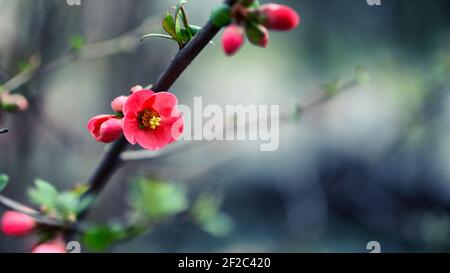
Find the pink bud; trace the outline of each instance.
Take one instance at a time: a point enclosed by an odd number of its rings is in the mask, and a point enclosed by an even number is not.
[[[88,124],[88,128],[93,138],[100,142],[108,143],[117,140],[122,134],[122,121],[117,118],[116,116],[112,115],[98,115],[89,120]]]
[[[144,89],[141,85],[137,85],[133,87],[129,90],[131,91],[129,92],[134,93],[143,89]]]
[[[23,236],[29,234],[33,230],[36,225],[36,221],[31,217],[25,214],[19,212],[13,211],[8,211],[4,213],[4,214],[1,220],[1,229],[3,233],[9,236]]]
[[[20,111],[23,112],[27,110],[29,105],[27,100],[23,95],[19,94],[12,94],[9,92],[5,92],[1,94],[0,99],[1,104],[3,104],[3,107],[12,112],[16,111]]]
[[[128,98],[127,96],[120,96],[116,98],[111,102],[111,108],[116,112],[122,112],[123,107],[126,102]]]
[[[284,5],[274,4],[266,4],[262,5],[260,9],[263,15],[263,24],[268,28],[274,30],[284,31],[288,31],[293,29],[299,25],[300,21],[300,17],[296,11],[289,7]]]
[[[242,28],[236,25],[230,25],[224,30],[222,38],[222,45],[224,50],[227,55],[232,55],[236,53],[241,47],[244,43],[244,39],[245,39]]]
[[[64,243],[61,241],[58,240],[54,241],[41,244],[36,246],[32,249],[32,253],[66,253],[66,249]]]

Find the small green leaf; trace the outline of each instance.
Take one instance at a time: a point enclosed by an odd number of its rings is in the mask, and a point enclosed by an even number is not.
[[[222,237],[230,233],[233,228],[233,223],[232,219],[226,214],[220,213],[213,218],[206,222],[202,225],[203,229],[212,235],[218,237]]]
[[[0,177],[0,192],[2,192],[6,187],[9,181],[9,177],[7,175],[3,174],[1,174]]]
[[[145,39],[155,37],[159,38],[163,38],[177,41],[172,36],[163,34],[156,33],[152,33],[150,34],[144,35],[141,39],[142,42]]]
[[[32,66],[30,62],[28,61],[20,61],[18,64],[19,71],[22,72],[28,71],[31,70]]]
[[[168,13],[167,13],[164,19],[162,24],[164,29],[171,37],[175,39],[177,36],[175,26],[175,21],[173,17]]]
[[[260,0],[254,0],[252,5],[249,7],[254,8],[259,8],[261,5],[259,1]]]
[[[126,231],[122,225],[116,224],[108,225],[96,226],[89,229],[83,234],[82,239],[83,243],[91,250],[101,252],[106,250],[112,246],[116,241],[121,239],[126,235]]]
[[[219,199],[211,195],[202,194],[195,202],[190,213],[194,221],[204,230],[214,236],[220,237],[224,236],[230,232],[233,227],[233,222],[231,218],[227,215],[219,211],[221,203]]]
[[[213,10],[211,14],[210,19],[214,26],[218,27],[219,28],[226,26],[230,24],[232,20],[231,13],[231,9],[228,5],[224,4],[221,4]]]
[[[77,35],[70,37],[70,45],[71,49],[78,51],[82,49],[86,45],[85,40],[82,36],[78,35]]]
[[[199,26],[194,25],[190,25],[190,28],[193,36],[195,36],[202,28]]]
[[[70,45],[73,50],[81,50],[85,45],[85,39],[81,36],[77,35],[70,37]]]
[[[33,203],[39,206],[43,206],[50,210],[54,208],[56,206],[59,193],[58,192],[50,183],[40,179],[35,180],[35,187],[31,189],[30,189],[28,193],[30,198]]]
[[[55,210],[65,219],[66,219],[72,215],[76,214],[78,206],[79,201],[79,197],[74,193],[70,192],[66,192],[59,194],[56,205]]]
[[[340,79],[335,79],[325,84],[324,87],[323,87],[326,94],[326,95],[330,96],[334,96],[335,95],[339,92],[341,84],[340,81]]]
[[[165,182],[142,179],[139,179],[134,185],[131,191],[130,196],[131,207],[132,207],[138,212],[152,219],[160,219],[166,217],[168,217],[181,212],[187,209],[188,205],[186,190],[182,185]]]

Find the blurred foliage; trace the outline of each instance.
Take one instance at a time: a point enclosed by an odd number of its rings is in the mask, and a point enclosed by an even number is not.
[[[207,232],[214,236],[224,236],[228,234],[232,230],[233,226],[233,221],[227,214],[220,212],[221,203],[219,199],[213,195],[205,193],[203,193],[195,202],[190,213],[194,221]]]
[[[168,217],[186,210],[188,207],[187,195],[185,187],[179,184],[175,184],[166,182],[141,179],[134,183],[130,193],[130,204],[133,210],[138,214],[148,218],[151,220],[158,220],[162,218]]]
[[[90,228],[84,233],[82,237],[82,241],[85,246],[91,250],[95,251],[100,252],[104,251],[110,248],[114,243],[127,237],[128,236],[127,231],[122,225],[118,223],[107,225],[103,225],[95,226]]]
[[[73,222],[76,222],[76,216],[82,211],[91,203],[92,199],[87,197],[81,198],[83,191],[74,191],[60,192],[52,185],[48,182],[40,179],[35,180],[35,186],[28,191],[29,196],[32,202],[36,205],[46,214],[56,219]]]
[[[184,185],[167,181],[160,181],[141,177],[131,184],[129,193],[130,217],[121,223],[117,221],[107,224],[90,226],[82,235],[82,241],[90,250],[99,252],[108,250],[115,244],[125,240],[144,235],[146,233],[150,232],[159,225],[171,219],[180,221],[181,219],[177,216],[188,215],[193,222],[213,236],[225,236],[232,230],[232,221],[230,217],[224,213],[220,211],[221,202],[213,195],[207,192],[202,194],[190,204],[188,196],[188,191]]]
[[[9,181],[9,177],[8,176],[4,174],[0,174],[0,192],[2,192],[6,187]]]
[[[83,49],[86,43],[85,39],[81,36],[79,35],[75,35],[70,38],[70,46],[72,50],[78,51]]]

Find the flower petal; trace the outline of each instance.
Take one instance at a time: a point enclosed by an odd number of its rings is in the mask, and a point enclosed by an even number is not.
[[[132,111],[136,116],[138,112],[142,110],[142,107],[145,102],[154,94],[153,91],[149,90],[141,90],[136,92],[129,96],[123,108],[123,112],[126,116],[127,113],[131,113]]]
[[[149,108],[157,112],[161,115],[168,116],[170,116],[173,107],[174,108],[178,103],[178,101],[175,95],[171,93],[167,92],[158,92],[160,93],[155,93],[144,103],[143,107],[145,108]]]

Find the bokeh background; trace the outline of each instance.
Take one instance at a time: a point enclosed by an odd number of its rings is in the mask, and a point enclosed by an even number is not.
[[[207,47],[172,88],[182,104],[193,105],[193,96],[202,96],[204,104],[278,104],[283,114],[294,117],[296,105],[307,105],[331,86],[346,86],[363,70],[368,80],[360,81],[298,116],[290,119],[280,128],[280,148],[273,152],[259,152],[259,142],[233,142],[203,143],[194,149],[162,158],[129,163],[116,174],[107,187],[88,219],[100,223],[122,216],[127,206],[125,193],[138,175],[185,184],[193,195],[206,190],[221,198],[223,211],[233,220],[232,230],[224,236],[212,236],[189,222],[175,220],[156,227],[145,236],[115,246],[111,252],[233,252],[365,252],[368,241],[380,241],[383,252],[445,252],[450,250],[450,45],[450,2],[446,0],[382,0],[382,6],[369,6],[365,0],[298,0],[294,1],[276,1],[293,7],[303,16],[300,28],[288,33],[273,33],[267,50],[248,45],[232,59],[223,54],[217,36],[215,47]],[[54,68],[38,73],[31,81],[14,91],[26,96],[30,102],[30,111],[14,115],[1,115],[1,127],[8,127],[11,133],[0,136],[0,171],[10,176],[11,183],[3,195],[28,204],[27,190],[36,178],[43,178],[61,189],[67,189],[87,180],[102,157],[106,146],[92,140],[86,129],[87,120],[96,114],[109,112],[109,102],[136,84],[146,85],[155,81],[177,51],[177,45],[173,41],[154,39],[139,43],[140,34],[161,31],[161,16],[176,3],[172,1],[122,0],[82,0],[82,6],[69,6],[62,0],[0,0],[0,62],[2,82],[17,74],[39,56],[44,65],[71,53],[78,40],[83,39],[87,46],[95,44],[94,50],[78,58],[66,58]],[[187,6],[191,24],[203,25],[209,17],[209,11],[221,1],[190,0]],[[0,235],[0,252],[28,252],[34,238],[14,239]]]

